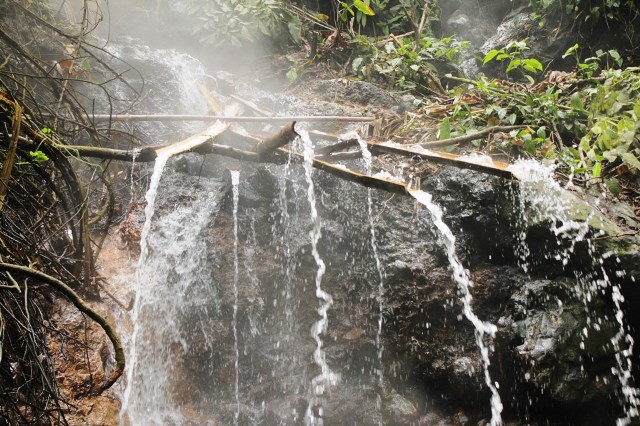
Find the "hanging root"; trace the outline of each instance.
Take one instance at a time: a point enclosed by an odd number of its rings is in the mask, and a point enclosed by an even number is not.
[[[40,131],[46,126],[38,126],[30,121],[33,115],[0,86],[0,230],[0,355],[0,423],[13,424],[40,423],[67,424],[64,413],[73,405],[64,400],[58,387],[56,370],[51,351],[49,336],[56,336],[62,341],[76,338],[63,327],[59,329],[50,320],[52,309],[51,290],[62,294],[79,310],[102,328],[111,342],[115,353],[116,368],[103,380],[89,388],[89,394],[98,394],[111,387],[123,373],[125,362],[124,352],[120,339],[108,321],[87,305],[79,295],[98,297],[98,288],[95,284],[94,264],[90,238],[88,207],[89,201],[82,184],[68,157],[58,149],[55,135]]]
[[[106,319],[95,311],[82,300],[71,288],[61,281],[51,276],[39,271],[23,266],[0,262],[0,270],[12,272],[16,272],[28,275],[50,285],[57,291],[61,293],[80,311],[85,314],[99,325],[104,331],[112,343],[115,354],[116,366],[114,370],[101,386],[94,389],[94,393],[99,393],[111,387],[115,382],[121,376],[125,366],[125,356],[121,341],[119,337],[113,328]]]

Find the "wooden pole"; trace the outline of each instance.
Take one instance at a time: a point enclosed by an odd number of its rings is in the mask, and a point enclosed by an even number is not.
[[[372,122],[376,117],[366,116],[283,116],[279,117],[245,116],[229,116],[207,115],[167,115],[163,114],[143,115],[126,114],[120,115],[96,114],[88,117],[96,121],[119,121],[123,122],[142,121],[160,121],[164,122],[181,121],[216,121],[218,120],[226,122],[290,122],[294,121],[303,122]]]
[[[443,152],[436,152],[427,150],[421,147],[414,147],[397,144],[391,144],[387,143],[381,144],[377,143],[367,142],[368,149],[373,153],[378,154],[384,153],[395,154],[405,156],[415,156],[435,163],[448,165],[460,168],[473,170],[487,174],[509,179],[516,180],[517,178],[508,170],[509,164],[497,161],[492,161],[490,165],[488,164],[474,162],[459,155]]]

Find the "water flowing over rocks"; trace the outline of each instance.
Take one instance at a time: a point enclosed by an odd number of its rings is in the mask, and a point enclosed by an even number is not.
[[[323,407],[325,422],[391,422],[395,424],[438,424],[433,419],[443,415],[443,424],[452,424],[461,416],[473,423],[487,418],[488,398],[472,326],[462,318],[457,292],[443,251],[424,211],[409,200],[374,191],[373,198],[378,217],[375,222],[386,287],[383,333],[386,384],[379,390],[372,369],[375,355],[375,271],[367,242],[368,223],[363,214],[366,194],[361,188],[318,173],[313,176],[320,194],[318,208],[323,224],[318,250],[328,266],[323,284],[333,296],[335,305],[329,311],[329,329],[325,344],[328,364],[341,375],[341,382],[327,394]],[[506,408],[505,417],[533,424],[563,424],[567,422],[603,424],[620,415],[618,404],[619,384],[609,371],[615,363],[611,339],[617,333],[608,293],[586,306],[575,277],[557,261],[544,258],[544,252],[558,245],[552,232],[541,223],[520,224],[517,189],[512,184],[469,171],[444,169],[423,181],[423,189],[428,189],[446,210],[445,218],[458,237],[458,249],[473,278],[474,308],[480,317],[499,325],[492,359],[491,375],[499,384]],[[315,318],[312,279],[315,268],[307,235],[310,226],[308,208],[295,197],[304,193],[300,171],[293,165],[283,180],[281,167],[241,165],[239,224],[241,279],[239,284],[238,329],[242,347],[240,358],[241,420],[265,424],[299,422],[305,406],[304,383],[316,374],[308,357],[314,345],[306,335]],[[233,299],[230,286],[220,286],[218,295],[219,313],[207,334],[190,333],[186,344],[185,383],[175,385],[181,395],[199,395],[213,404],[212,394],[225,399],[220,388],[233,384],[230,324]],[[215,260],[211,278],[218,283],[232,282],[232,204],[228,191],[208,231],[209,257]],[[519,269],[513,247],[517,245],[518,226],[525,226],[534,266],[529,276]],[[282,206],[277,196],[283,183],[285,188],[289,230],[282,230]],[[587,264],[592,254],[577,247],[570,263]],[[195,177],[181,176],[171,185],[172,191],[189,188]],[[161,210],[189,200],[175,195],[161,203]],[[199,319],[188,316],[174,319],[191,328]],[[375,393],[381,392],[383,412],[376,411]],[[638,278],[637,269],[627,269],[627,279]],[[294,324],[286,315],[284,305],[297,316]],[[574,196],[578,217],[585,205]],[[612,249],[616,240],[603,239],[604,248]],[[599,324],[584,335],[591,318]],[[636,251],[625,264],[633,268]],[[609,233],[618,228],[607,222]],[[205,407],[195,409],[201,416]],[[292,273],[281,270],[288,265]]]
[[[151,260],[143,277],[162,276],[147,292],[138,321],[144,326],[134,374],[130,418],[134,423],[233,424],[238,409],[238,424],[301,424],[311,396],[308,384],[321,372],[312,356],[317,345],[309,332],[318,319],[315,280],[317,265],[308,231],[313,227],[302,166],[294,161],[280,166],[243,163],[210,155],[204,158],[189,154],[171,160],[161,182],[149,244]],[[616,237],[626,233],[574,194],[562,202],[571,214],[564,221],[588,222],[591,226],[582,241],[559,240],[553,219],[524,212],[530,207],[518,185],[471,171],[433,167],[420,184],[444,210],[444,219],[457,238],[456,249],[472,280],[473,308],[479,318],[497,325],[496,341],[490,342],[490,374],[499,387],[508,424],[607,424],[622,416],[620,381],[611,371],[620,348],[611,343],[619,331],[610,285],[590,290],[591,275],[603,272],[621,283],[623,295],[632,300],[640,277],[640,259],[637,236]],[[366,189],[314,170],[313,179],[321,228],[317,249],[327,268],[321,284],[332,297],[327,330],[322,336],[326,361],[339,380],[319,397],[322,412],[313,413],[329,424],[487,424],[491,415],[488,391],[472,324],[462,316],[462,306],[441,239],[426,211],[411,199],[372,190],[375,232],[385,288],[382,311],[383,381],[379,380],[378,314],[378,274],[372,248]],[[300,83],[289,95],[273,94],[226,78],[228,89],[282,114],[305,112],[331,114],[398,112],[411,109],[412,99],[389,93],[371,84],[334,79]],[[152,101],[163,107],[195,111],[204,106],[191,75],[185,81],[165,76],[156,81],[180,81]],[[147,57],[150,74],[174,73],[179,63],[204,74],[193,57],[165,49],[159,56],[141,46],[134,53]],[[239,170],[237,304],[234,292],[234,207],[227,170]],[[129,247],[135,244],[143,206],[131,210],[120,230]],[[478,10],[462,8],[474,2],[459,2],[447,24],[454,29],[463,28]],[[95,404],[96,418],[107,423],[117,422],[110,399]],[[636,337],[639,317],[623,304],[628,330]],[[161,104],[179,93],[192,102]],[[250,130],[265,134],[275,129],[255,124]],[[491,36],[480,27],[476,42],[484,42]],[[638,367],[637,350],[632,359],[634,374]],[[130,335],[132,326],[124,321],[121,328]],[[231,328],[236,308],[237,337]],[[146,125],[145,133],[153,134],[153,125]],[[503,11],[505,2],[491,2]],[[234,383],[239,383],[237,408]],[[361,170],[360,160],[348,164]]]
[[[168,315],[154,316],[159,331],[170,325],[177,330],[176,340],[161,349],[172,361],[166,373],[172,381],[161,390],[174,412],[163,420],[187,423],[234,422],[234,337],[230,326],[233,315],[233,204],[226,169],[240,170],[238,217],[239,268],[237,317],[240,424],[296,424],[302,421],[308,402],[308,384],[319,372],[311,357],[315,345],[308,332],[317,319],[314,280],[316,268],[308,233],[311,225],[302,165],[254,165],[208,155],[205,159],[189,154],[171,161],[157,198],[157,218],[201,204],[205,193],[218,194],[209,199],[210,218],[198,236],[207,265],[193,285],[181,290],[182,306]],[[472,325],[464,317],[444,249],[426,211],[410,199],[372,191],[378,252],[384,273],[385,290],[382,329],[384,382],[377,383],[377,273],[372,251],[365,189],[324,174],[313,172],[322,233],[317,250],[328,267],[321,284],[333,297],[327,333],[323,337],[327,363],[341,379],[322,396],[322,417],[326,423],[401,424],[474,424],[489,420],[489,397]],[[457,251],[472,279],[473,306],[478,316],[499,326],[491,357],[490,375],[499,385],[505,409],[504,418],[516,424],[610,424],[609,420],[620,416],[620,384],[610,370],[616,363],[611,340],[617,332],[609,288],[587,303],[573,269],[593,264],[594,253],[619,252],[602,262],[611,272],[624,269],[624,293],[634,290],[633,279],[639,280],[637,239],[608,237],[624,233],[576,195],[564,195],[575,220],[591,222],[590,236],[602,229],[606,234],[593,239],[593,248],[583,241],[575,244],[568,264],[547,255],[574,243],[559,241],[548,218],[531,215],[524,221],[518,185],[471,171],[434,167],[421,184],[445,210],[444,219],[457,236]],[[342,87],[342,81],[315,82],[299,91],[313,94],[310,110],[334,104],[344,114],[363,101],[349,90],[340,91],[340,104],[328,87]],[[299,98],[253,90],[253,100],[294,111],[303,104]],[[159,255],[175,234],[157,224],[151,229],[158,234],[151,249]],[[167,276],[168,293],[156,294],[156,300],[172,298],[174,281],[181,279],[177,270]],[[529,250],[527,273],[523,272],[517,249],[523,237]],[[393,95],[373,107],[387,108],[400,103]],[[638,318],[626,311],[632,329]],[[129,222],[137,223],[134,209]],[[363,167],[356,160],[350,166]],[[316,99],[323,92],[328,98]]]

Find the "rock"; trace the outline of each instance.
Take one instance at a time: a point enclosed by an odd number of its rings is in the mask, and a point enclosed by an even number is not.
[[[364,335],[365,335],[366,331],[360,328],[352,328],[351,330],[346,333],[342,336],[342,339],[349,341],[358,339]]]
[[[398,393],[393,389],[391,389],[388,394],[383,396],[383,408],[386,414],[398,425],[408,425],[416,423],[418,411],[413,403]]]

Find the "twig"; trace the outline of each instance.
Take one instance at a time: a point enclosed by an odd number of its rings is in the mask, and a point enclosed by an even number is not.
[[[14,165],[20,132],[22,119],[22,108],[18,103],[14,103],[14,113],[12,127],[12,136],[10,137],[9,144],[3,164],[0,171],[0,211],[2,209],[7,192],[9,188],[9,183]]]

